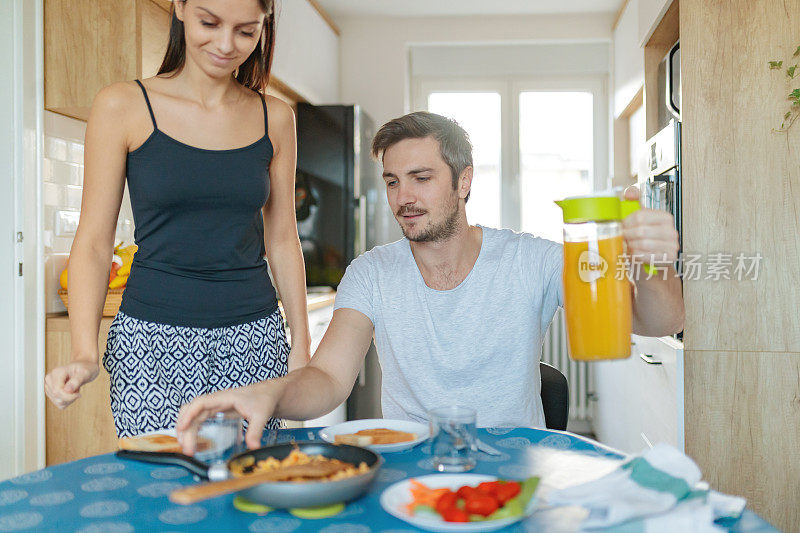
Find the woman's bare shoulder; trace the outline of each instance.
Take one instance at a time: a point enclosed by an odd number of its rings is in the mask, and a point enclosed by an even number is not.
[[[272,123],[274,118],[276,124],[289,123],[293,124],[294,118],[294,112],[291,106],[283,100],[271,95],[265,95],[265,99],[270,123]]]
[[[116,82],[101,89],[95,97],[92,106],[93,109],[98,108],[104,111],[114,113],[124,113],[130,110],[132,104],[143,99],[141,90],[138,86],[135,81],[126,81],[122,82]]]

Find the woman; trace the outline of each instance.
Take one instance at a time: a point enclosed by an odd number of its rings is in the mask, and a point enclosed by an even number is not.
[[[60,409],[79,398],[81,387],[99,375],[97,339],[108,276],[116,222],[127,176],[136,226],[137,251],[120,310],[110,329],[104,365],[111,375],[111,405],[118,437],[173,427],[180,405],[200,394],[244,385],[279,376],[308,362],[310,341],[305,303],[305,276],[294,211],[295,128],[292,110],[279,99],[262,96],[268,84],[275,37],[273,0],[175,0],[167,53],[157,76],[141,81],[118,83],[103,89],[94,100],[86,132],[84,189],[80,223],[71,251],[69,277],[72,362],[46,375],[45,392]],[[265,252],[282,299],[293,341],[289,351],[274,289],[268,275]],[[272,419],[267,427],[278,427],[280,421]]]

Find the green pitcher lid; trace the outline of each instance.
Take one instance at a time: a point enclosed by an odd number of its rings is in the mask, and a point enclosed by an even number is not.
[[[638,200],[621,200],[615,196],[584,196],[582,197],[571,197],[555,202],[563,211],[563,218],[565,223],[577,223],[621,220],[640,208]]]

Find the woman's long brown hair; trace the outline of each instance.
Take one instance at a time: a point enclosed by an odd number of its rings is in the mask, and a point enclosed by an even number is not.
[[[265,20],[259,42],[255,49],[239,68],[235,74],[236,79],[244,86],[259,92],[265,92],[269,83],[270,74],[273,57],[276,30],[274,0],[257,0],[266,14]],[[168,46],[162,63],[157,74],[176,74],[183,68],[185,61],[186,47],[183,22],[178,19],[173,5],[172,10]]]

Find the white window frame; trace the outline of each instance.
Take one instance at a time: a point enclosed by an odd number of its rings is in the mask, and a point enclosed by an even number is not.
[[[578,76],[504,77],[488,77],[484,78],[466,77],[458,78],[454,77],[444,78],[416,77],[411,80],[411,97],[412,111],[427,109],[428,94],[435,92],[498,92],[501,96],[501,225],[519,231],[521,224],[519,118],[519,93],[527,91],[565,92],[590,92],[593,96],[593,190],[602,190],[610,187],[609,150],[609,133],[608,74]]]

